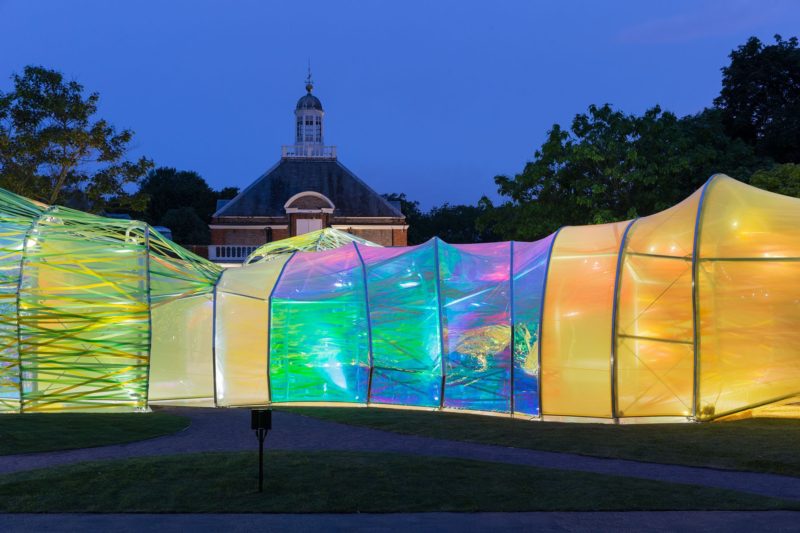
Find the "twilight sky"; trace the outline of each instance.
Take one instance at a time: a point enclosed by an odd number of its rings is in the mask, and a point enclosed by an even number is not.
[[[338,145],[340,161],[380,192],[403,192],[426,208],[443,203],[475,203],[483,193],[497,199],[493,176],[519,172],[555,122],[565,124],[591,104],[610,103],[623,111],[638,113],[655,104],[682,115],[697,112],[717,95],[728,53],[752,35],[772,42],[772,34],[800,35],[800,2],[790,0],[646,1],[380,1],[214,1],[0,0],[0,90],[10,89],[10,75],[30,63],[57,69],[101,95],[100,115],[119,127],[135,130],[133,155],[145,154],[160,165],[198,171],[214,188],[248,185],[280,158],[280,145],[293,143],[293,109],[301,95],[310,57],[316,89],[326,111],[326,144]]]

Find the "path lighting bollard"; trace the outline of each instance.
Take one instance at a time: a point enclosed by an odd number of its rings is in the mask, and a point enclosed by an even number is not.
[[[255,431],[257,437],[259,442],[259,492],[263,492],[263,455],[264,441],[268,432],[271,428],[272,418],[272,411],[267,409],[253,409],[251,412],[251,429]]]

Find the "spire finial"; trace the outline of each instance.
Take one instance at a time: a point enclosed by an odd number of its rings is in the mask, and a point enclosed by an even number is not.
[[[306,89],[309,94],[312,92],[313,88],[313,83],[311,71],[311,66],[310,59],[309,57],[308,64],[308,74],[306,80]]]

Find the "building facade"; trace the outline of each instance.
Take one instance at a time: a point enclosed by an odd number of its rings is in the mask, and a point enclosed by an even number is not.
[[[385,246],[406,246],[408,226],[398,205],[389,202],[338,161],[336,147],[324,145],[324,111],[320,100],[312,94],[313,84],[309,75],[306,85],[306,94],[298,100],[295,111],[295,144],[282,147],[281,159],[233,199],[220,206],[212,219],[209,259],[222,262],[240,262],[257,247],[266,243],[328,227],[333,227]]]

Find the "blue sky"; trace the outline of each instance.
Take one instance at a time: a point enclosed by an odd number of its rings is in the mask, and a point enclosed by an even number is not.
[[[158,164],[197,171],[214,187],[246,186],[279,159],[281,145],[293,142],[293,108],[302,94],[307,62],[311,58],[316,90],[326,110],[326,143],[338,145],[340,161],[381,192],[403,192],[426,207],[443,203],[475,203],[483,193],[496,198],[493,176],[519,172],[555,122],[565,124],[593,103],[607,103],[636,114],[655,104],[682,115],[699,111],[717,95],[728,53],[752,35],[771,41],[775,32],[787,37],[800,34],[800,2],[779,0],[743,1],[484,1],[324,1],[278,2],[256,1],[74,1],[0,0],[0,90],[10,89],[9,76],[31,63],[57,69],[101,95],[100,115],[117,126],[135,130],[133,155],[145,154]]]

